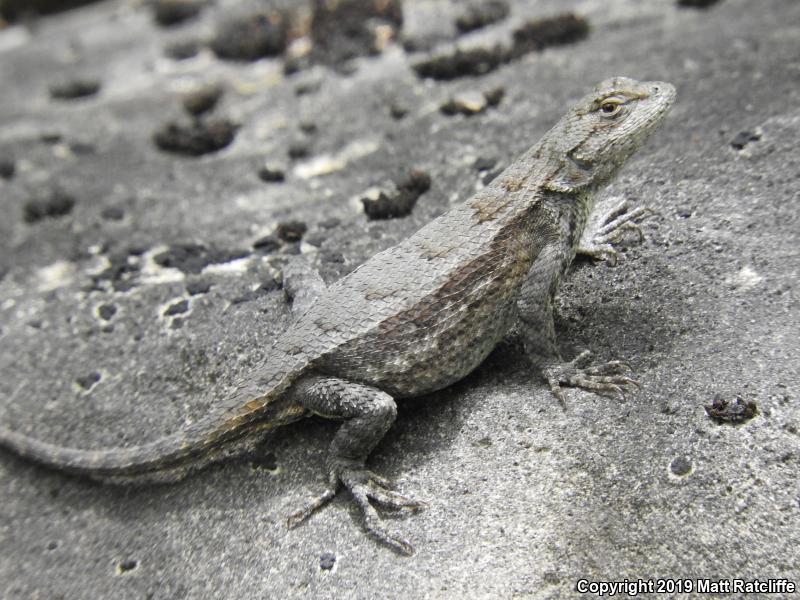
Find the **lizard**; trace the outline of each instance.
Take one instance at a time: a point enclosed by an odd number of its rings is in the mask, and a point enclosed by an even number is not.
[[[56,446],[0,426],[0,445],[23,457],[54,469],[99,480],[125,481],[134,475],[176,480],[196,468],[247,449],[275,427],[312,415],[342,420],[326,454],[326,489],[287,519],[290,528],[300,523],[346,488],[359,508],[367,534],[404,555],[415,552],[409,541],[385,528],[374,505],[415,511],[427,504],[398,492],[391,482],[366,468],[366,459],[396,419],[396,400],[429,394],[453,384],[475,369],[509,332],[516,331],[532,367],[538,369],[555,397],[564,402],[562,386],[572,386],[607,395],[621,395],[634,384],[630,366],[619,360],[594,365],[587,350],[571,361],[562,360],[556,345],[552,306],[559,284],[577,253],[617,261],[612,243],[623,230],[634,228],[641,209],[629,211],[622,204],[601,217],[599,229],[586,230],[596,195],[664,118],[677,95],[672,84],[615,77],[602,82],[576,104],[542,138],[486,186],[397,245],[378,253],[329,287],[310,277],[312,294],[296,292],[294,308],[300,315],[273,344],[263,361],[237,383],[229,398],[210,414],[179,433],[143,445],[94,451]],[[291,282],[291,268],[287,268],[287,287],[299,287]]]

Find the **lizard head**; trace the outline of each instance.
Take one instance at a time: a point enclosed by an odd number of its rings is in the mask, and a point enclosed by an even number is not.
[[[600,185],[607,181],[625,161],[643,142],[662,120],[674,101],[676,92],[671,84],[656,81],[640,82],[624,77],[615,77],[598,84],[593,92],[586,96],[571,109],[554,128],[555,135],[547,137],[552,140],[551,153],[561,164],[551,183],[551,187],[559,191],[569,191],[590,186]]]

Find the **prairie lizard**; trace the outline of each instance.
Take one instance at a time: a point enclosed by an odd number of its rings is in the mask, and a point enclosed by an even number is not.
[[[198,467],[246,448],[270,429],[311,414],[344,420],[331,442],[327,459],[328,489],[289,519],[293,526],[334,497],[341,485],[349,490],[362,512],[368,533],[401,553],[411,554],[412,544],[384,528],[372,503],[395,508],[419,508],[424,504],[392,490],[388,481],[366,469],[365,460],[395,420],[396,400],[431,393],[460,380],[477,366],[514,326],[519,331],[527,355],[545,378],[554,395],[563,401],[561,385],[614,394],[633,384],[627,365],[618,361],[592,366],[586,352],[564,363],[556,350],[552,303],[562,277],[578,251],[608,260],[617,257],[611,243],[622,230],[633,228],[641,211],[620,206],[599,219],[600,228],[585,231],[596,194],[666,115],[676,95],[672,85],[661,82],[641,82],[619,77],[604,81],[566,113],[548,133],[487,186],[398,245],[379,253],[327,289],[320,289],[317,299],[299,293],[297,304],[308,307],[273,346],[266,360],[242,382],[225,406],[179,434],[137,447],[90,451],[54,446],[0,427],[0,444],[19,455],[52,468],[88,477],[114,480],[142,474],[173,480]]]

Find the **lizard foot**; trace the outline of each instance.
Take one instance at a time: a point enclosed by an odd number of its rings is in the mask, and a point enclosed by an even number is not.
[[[368,534],[401,554],[412,555],[415,551],[410,542],[384,528],[378,514],[371,501],[388,508],[397,509],[420,509],[426,507],[426,503],[402,495],[393,490],[391,482],[361,466],[347,466],[333,470],[330,477],[331,484],[323,493],[310,501],[302,508],[290,516],[287,523],[289,528],[295,527],[328,502],[336,495],[340,484],[350,491],[361,511]]]
[[[597,217],[590,215],[590,221],[581,239],[577,252],[599,260],[606,260],[612,267],[617,264],[619,254],[612,244],[617,241],[628,231],[634,231],[638,236],[640,243],[644,238],[644,234],[639,224],[642,218],[654,211],[645,207],[638,207],[631,210],[628,200],[623,200],[605,211],[600,211]]]
[[[604,395],[615,395],[624,400],[625,391],[628,386],[640,387],[637,382],[628,376],[632,369],[628,364],[621,361],[611,361],[602,364],[590,366],[591,358],[591,351],[585,350],[570,362],[554,364],[544,367],[542,371],[552,392],[563,405],[565,401],[561,385],[578,387]]]

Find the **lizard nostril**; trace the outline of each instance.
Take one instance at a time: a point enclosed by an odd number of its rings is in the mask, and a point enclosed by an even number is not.
[[[659,86],[653,86],[653,92],[657,94],[660,90]]]

